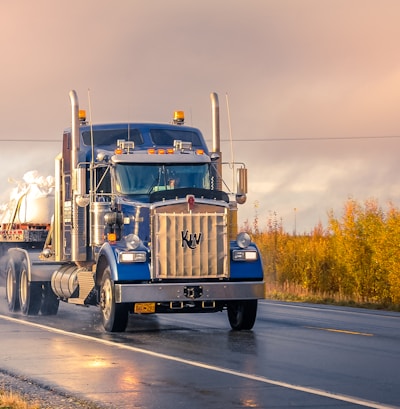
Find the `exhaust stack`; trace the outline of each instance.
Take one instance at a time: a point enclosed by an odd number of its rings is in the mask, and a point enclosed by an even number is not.
[[[86,249],[87,237],[86,229],[87,219],[85,209],[78,206],[77,201],[86,193],[85,178],[85,168],[78,168],[79,161],[80,141],[80,132],[79,107],[78,98],[76,93],[73,89],[69,94],[71,104],[72,114],[71,137],[72,141],[71,145],[71,170],[72,192],[72,215],[71,238],[71,257],[73,261],[86,261],[87,259]]]
[[[78,161],[78,155],[80,147],[79,134],[79,104],[77,95],[75,90],[71,90],[69,94],[71,103],[72,115],[72,122],[71,135],[72,141],[71,162],[71,166],[74,171],[77,169]]]
[[[213,139],[212,152],[219,158],[215,160],[217,172],[217,179],[216,188],[221,191],[222,187],[222,156],[220,144],[220,127],[219,108],[219,104],[218,95],[214,92],[210,94],[212,106],[212,135]]]

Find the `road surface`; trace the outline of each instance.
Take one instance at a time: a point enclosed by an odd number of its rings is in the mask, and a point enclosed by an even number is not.
[[[61,303],[58,315],[53,317],[26,317],[8,312],[4,295],[4,288],[0,288],[0,360],[2,369],[85,399],[100,403],[106,408],[214,409],[229,408],[349,408],[366,407],[379,408],[400,407],[400,314],[396,313],[304,304],[260,301],[258,317],[253,331],[235,332],[230,330],[226,313],[131,316],[126,333],[108,334],[101,328],[99,312],[93,307],[87,308]]]

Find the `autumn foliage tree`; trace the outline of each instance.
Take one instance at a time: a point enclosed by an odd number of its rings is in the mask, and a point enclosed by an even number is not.
[[[250,229],[262,253],[266,280],[278,285],[291,284],[298,286],[314,294],[321,294],[365,302],[400,305],[400,211],[391,205],[386,212],[379,206],[376,200],[369,200],[362,204],[354,200],[349,200],[345,203],[342,216],[337,218],[332,211],[329,215],[327,229],[323,229],[322,225],[317,225],[311,233],[306,235],[292,235],[285,233],[275,215],[267,221],[267,229],[261,230],[257,219],[257,231]]]

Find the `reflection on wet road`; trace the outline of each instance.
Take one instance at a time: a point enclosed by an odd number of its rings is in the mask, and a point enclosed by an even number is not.
[[[362,406],[379,408],[400,406],[400,381],[397,375],[397,364],[400,360],[400,314],[262,301],[259,305],[258,319],[253,331],[231,332],[225,313],[131,316],[126,333],[108,334],[103,331],[97,309],[61,304],[59,315],[52,317],[23,317],[17,314],[9,315],[4,299],[0,304],[0,329],[2,334],[0,356],[3,369],[97,402],[109,408],[220,408],[224,406],[235,408],[285,408],[289,406],[350,408]]]

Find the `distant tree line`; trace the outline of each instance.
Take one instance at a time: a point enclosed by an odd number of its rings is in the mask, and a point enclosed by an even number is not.
[[[251,233],[262,254],[266,281],[282,286],[290,284],[304,289],[313,294],[324,294],[335,298],[388,305],[400,305],[400,211],[391,204],[385,212],[378,204],[376,200],[370,200],[361,204],[354,200],[348,200],[344,206],[343,213],[339,219],[331,212],[328,218],[328,226],[325,230],[321,224],[317,225],[310,234],[292,235],[284,232],[281,224],[276,216],[272,216],[264,229],[260,229],[258,217],[256,217],[252,226],[246,224],[245,228]]]

